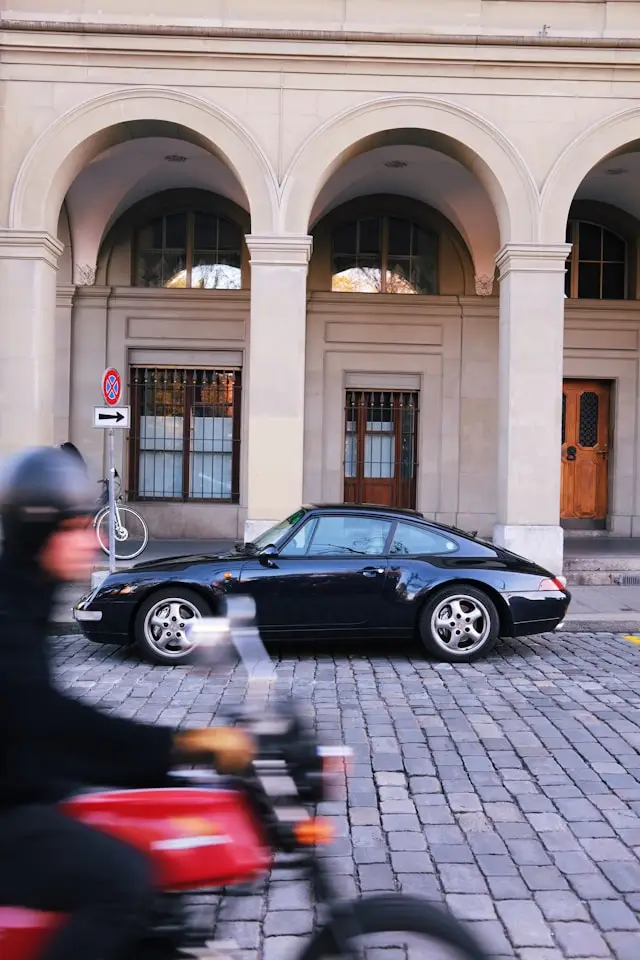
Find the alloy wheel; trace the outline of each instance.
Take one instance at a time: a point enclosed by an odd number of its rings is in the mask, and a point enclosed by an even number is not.
[[[447,596],[435,608],[431,617],[431,633],[436,644],[448,651],[466,656],[475,652],[483,646],[491,632],[491,620],[488,610],[478,598],[462,594]]]
[[[193,647],[188,638],[187,631],[190,623],[194,620],[201,618],[201,613],[194,604],[182,598],[169,598],[158,601],[147,613],[144,623],[144,632],[149,645],[164,657],[172,657],[181,658]]]

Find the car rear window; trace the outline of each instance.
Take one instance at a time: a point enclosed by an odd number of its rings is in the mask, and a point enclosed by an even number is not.
[[[390,555],[429,555],[453,553],[459,549],[457,542],[450,538],[425,526],[399,521],[393,535],[389,551]]]

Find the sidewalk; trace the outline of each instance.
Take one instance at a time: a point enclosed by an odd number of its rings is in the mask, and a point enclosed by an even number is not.
[[[565,625],[566,632],[640,633],[640,586],[610,586],[571,586],[572,599]],[[216,554],[232,548],[232,540],[157,540],[150,542],[143,555],[133,563],[183,555]],[[89,589],[86,585],[73,585],[64,590],[55,618],[54,634],[61,635],[81,632],[72,615],[72,607],[79,597]],[[132,564],[119,564],[117,568],[124,569]]]

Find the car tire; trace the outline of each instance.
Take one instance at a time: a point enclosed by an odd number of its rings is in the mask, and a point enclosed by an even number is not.
[[[422,641],[428,653],[440,660],[451,663],[470,662],[488,654],[497,643],[500,627],[499,617],[494,601],[483,591],[467,584],[446,586],[434,593],[428,600],[420,613],[419,630]]]
[[[179,586],[156,590],[142,603],[136,614],[134,625],[134,634],[136,642],[144,658],[156,664],[169,665],[185,664],[192,658],[193,647],[188,644],[185,630],[190,620],[212,616],[211,606],[195,591]]]

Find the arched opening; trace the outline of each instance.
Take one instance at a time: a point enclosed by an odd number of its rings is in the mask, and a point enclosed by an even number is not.
[[[86,161],[70,184],[64,197],[64,225],[68,224],[66,259],[71,260],[75,295],[64,311],[58,308],[56,322],[69,343],[66,372],[61,370],[60,383],[69,383],[66,424],[59,423],[60,439],[71,439],[83,453],[96,479],[105,474],[104,436],[93,427],[85,412],[101,402],[100,379],[106,366],[116,366],[124,382],[122,402],[131,407],[131,430],[116,437],[116,461],[126,497],[138,501],[154,535],[197,535],[202,528],[205,509],[223,535],[238,536],[242,475],[241,415],[245,337],[249,319],[247,234],[252,226],[248,194],[220,150],[210,147],[201,135],[174,123],[155,121],[126,121],[109,130],[91,137],[92,150],[107,147]]]
[[[306,497],[373,502],[423,510],[426,514],[454,521],[461,511],[485,514],[474,527],[489,526],[495,494],[485,477],[495,471],[495,445],[498,291],[494,284],[495,260],[500,244],[500,226],[492,200],[475,174],[461,160],[436,148],[444,144],[434,135],[402,130],[367,139],[325,177],[310,214],[314,246],[309,270],[307,322],[306,452]],[[456,418],[448,416],[446,376],[459,378]],[[447,416],[448,436],[443,434],[442,417]],[[473,440],[463,445],[459,437],[469,434]],[[461,469],[465,474],[462,486],[457,475]]]
[[[635,142],[604,155],[574,187],[574,195],[569,199],[565,238],[572,244],[565,277],[565,312],[561,468],[561,524],[565,529],[570,554],[572,536],[594,529],[629,537],[634,530],[636,505],[636,464],[640,445],[636,416],[640,335],[640,303],[638,299],[638,258],[640,250],[640,193],[636,180],[640,167],[640,150]],[[548,191],[555,190],[556,202],[560,203],[559,184],[570,187],[569,170],[560,164],[549,182]],[[587,139],[573,159],[577,165],[595,147],[594,141]],[[601,150],[607,144],[607,127],[602,132]]]

